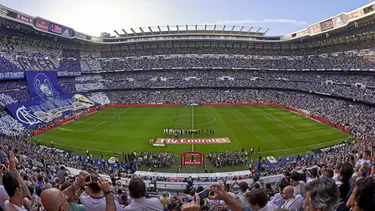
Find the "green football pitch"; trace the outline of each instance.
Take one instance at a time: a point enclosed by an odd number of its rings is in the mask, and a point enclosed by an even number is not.
[[[150,107],[114,107],[105,109],[50,130],[33,138],[34,141],[38,140],[43,144],[50,145],[51,140],[56,147],[84,155],[87,149],[95,156],[99,157],[101,150],[106,157],[111,157],[115,151],[120,155],[124,152],[156,151],[180,153],[193,150],[203,152],[207,154],[213,151],[220,152],[243,149],[248,150],[253,147],[257,151],[259,146],[261,150],[257,156],[286,156],[309,152],[313,150],[340,143],[349,138],[348,134],[340,131],[328,125],[314,121],[303,115],[297,114],[281,108],[272,106],[193,106],[175,107],[154,106]],[[164,135],[163,128],[186,129],[195,129],[204,130],[204,135],[195,136],[195,138],[211,138],[228,137],[232,143],[226,144],[195,144],[167,145],[163,147],[154,147],[149,144],[149,139],[166,138],[174,138],[169,135]],[[206,134],[206,129],[214,129],[214,134]],[[192,136],[184,136],[188,138]]]

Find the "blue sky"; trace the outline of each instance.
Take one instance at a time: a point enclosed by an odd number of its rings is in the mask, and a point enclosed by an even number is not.
[[[224,23],[228,26],[234,25],[270,28],[268,35],[280,35],[292,32],[306,28],[310,24],[320,21],[342,12],[347,12],[374,1],[370,0],[183,0],[65,0],[0,0],[0,4],[12,8],[30,15],[43,17],[47,19],[73,28],[78,31],[94,36],[98,36],[100,32],[109,32],[114,35],[113,30],[121,31],[122,28],[126,29],[153,26],[196,24],[215,23],[219,24]]]

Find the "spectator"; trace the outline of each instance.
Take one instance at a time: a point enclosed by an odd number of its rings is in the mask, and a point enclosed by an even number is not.
[[[108,184],[108,182],[104,180],[100,179],[102,178],[95,174],[90,174],[86,171],[82,171],[79,175],[90,175],[89,177],[91,178],[89,183],[86,187],[85,185],[85,190],[80,196],[80,201],[84,206],[87,210],[107,211],[106,210],[106,209],[108,201],[108,196],[114,197],[113,195],[113,191],[107,190],[103,191],[103,187],[100,187],[100,183],[99,180],[102,180],[101,184],[102,183]],[[114,204],[115,210],[119,211],[123,210],[121,206],[116,199],[115,201],[114,199]]]
[[[137,178],[133,178],[129,183],[129,190],[130,196],[133,200],[132,201],[124,210],[162,210],[164,209],[159,199],[153,198],[146,199],[146,188],[145,183],[141,180]]]
[[[373,202],[375,186],[372,178],[362,178],[357,181],[352,193],[350,196],[349,200],[347,202],[347,207],[352,207],[350,208],[354,211],[370,211],[375,210],[374,201]]]
[[[329,178],[324,177],[315,180],[307,184],[306,186],[305,207],[306,211],[335,211],[338,205],[340,197],[340,194],[337,186],[333,180]]]
[[[280,208],[282,206],[283,202],[283,198],[282,194],[285,187],[289,186],[289,183],[284,180],[281,180],[281,181],[277,183],[277,189],[278,193],[273,197],[271,197],[271,202],[276,208]],[[294,195],[294,191],[293,189],[293,193]]]
[[[273,210],[271,209],[267,206],[268,199],[267,198],[267,194],[261,189],[255,189],[246,194],[249,205],[250,210],[255,211],[261,210],[262,211],[269,211]]]
[[[15,210],[27,211],[23,206],[24,191],[26,191],[22,189],[24,188],[20,183],[17,178],[15,174],[8,170],[4,172],[2,180],[5,189],[10,198],[9,200],[5,201],[4,208],[4,210],[9,211],[17,211]]]
[[[340,200],[343,201],[349,192],[350,190],[350,186],[349,181],[353,174],[353,168],[350,163],[345,163],[341,166],[339,174],[339,180],[343,183],[339,186],[340,194]]]
[[[163,207],[166,208],[168,204],[169,201],[168,194],[167,192],[163,192],[161,198],[160,196],[160,200],[161,202]]]
[[[232,190],[234,185],[238,185],[240,189],[240,192],[236,194],[236,197],[239,201],[244,207],[249,207],[249,204],[246,198],[246,194],[248,190],[249,187],[248,184],[249,183],[243,182],[238,183],[236,180],[235,182],[231,184],[233,185],[232,186],[231,188]]]
[[[298,195],[294,196],[294,189],[292,186],[288,186],[283,189],[283,194],[282,194],[284,201],[284,202],[281,207],[281,208],[291,210],[297,210],[297,211],[302,207],[304,199],[303,198],[301,195]]]
[[[294,196],[300,195],[303,196],[305,195],[305,188],[306,184],[302,181],[299,179],[301,178],[299,173],[297,171],[293,171],[291,174],[290,179],[290,183],[294,188]]]

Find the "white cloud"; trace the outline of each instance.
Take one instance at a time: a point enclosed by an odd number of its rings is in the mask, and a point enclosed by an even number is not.
[[[255,20],[228,20],[220,21],[222,20],[217,21],[214,23],[206,23],[204,24],[210,25],[215,24],[217,25],[232,24],[236,25],[241,24],[251,24],[255,23],[259,24],[266,23],[283,23],[296,25],[305,26],[309,25],[307,22],[303,21],[288,19],[278,18],[280,19],[273,19]]]

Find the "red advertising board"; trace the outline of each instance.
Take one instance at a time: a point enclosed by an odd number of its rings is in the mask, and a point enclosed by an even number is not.
[[[182,153],[180,158],[181,166],[203,166],[204,164],[204,154],[201,152],[186,152]]]
[[[36,19],[36,23],[35,27],[39,29],[44,31],[48,31],[49,27],[49,22],[45,20],[38,18]]]
[[[160,144],[226,144],[231,143],[230,139],[227,137],[223,138],[158,138],[155,143]]]
[[[52,32],[61,34],[62,29],[60,28],[62,27],[56,24],[50,23],[49,27],[49,31]]]
[[[17,19],[28,23],[32,23],[32,18],[27,17],[23,15],[17,14]]]
[[[87,39],[87,36],[84,34],[77,32],[75,32],[75,36],[83,39]]]

